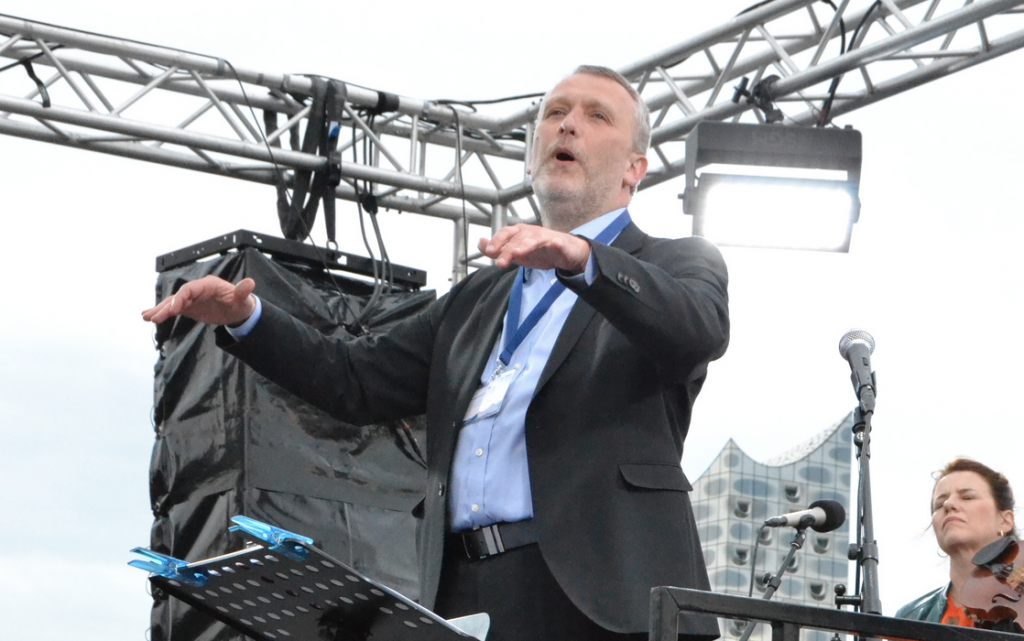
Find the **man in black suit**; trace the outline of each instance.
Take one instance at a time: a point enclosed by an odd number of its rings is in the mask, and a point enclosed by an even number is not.
[[[234,285],[211,276],[189,284],[142,316],[157,323],[178,313],[233,329],[218,328],[218,344],[278,384],[339,418],[355,424],[426,413],[428,485],[417,514],[422,520],[418,541],[422,602],[447,618],[486,610],[493,616],[490,639],[645,638],[651,586],[709,587],[680,460],[694,399],[704,383],[708,362],[723,355],[728,341],[727,276],[719,251],[700,237],[673,240],[650,238],[633,225],[625,208],[646,170],[650,131],[646,107],[626,80],[606,67],[581,67],[549,92],[540,108],[530,165],[543,226],[514,225],[478,245],[498,266],[473,273],[423,313],[381,335],[348,342],[330,340],[253,295],[251,278]],[[713,617],[689,614],[680,618],[681,634],[711,639],[719,633]]]

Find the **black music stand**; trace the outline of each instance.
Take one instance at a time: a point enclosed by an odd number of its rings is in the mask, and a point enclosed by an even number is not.
[[[359,573],[313,546],[312,540],[244,517],[235,517],[233,530],[241,530],[271,545],[252,545],[241,551],[189,564],[142,548],[133,549],[150,561],[135,560],[129,564],[153,573],[150,579],[153,585],[258,641],[354,641],[372,638],[400,641],[463,641],[479,637],[471,635],[391,589]],[[487,615],[474,615],[476,628]]]

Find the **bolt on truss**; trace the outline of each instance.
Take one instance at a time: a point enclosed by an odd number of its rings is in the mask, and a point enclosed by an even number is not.
[[[650,169],[641,190],[684,174],[684,138],[700,120],[765,120],[765,102],[755,103],[735,87],[746,77],[774,109],[782,126],[828,126],[834,117],[1024,47],[1024,0],[834,0],[774,0],[739,14],[718,27],[619,69],[634,85],[653,113]],[[293,184],[295,172],[324,171],[329,158],[305,150],[302,141],[314,106],[315,77],[248,70],[219,58],[0,15],[0,133],[268,184]],[[482,258],[467,252],[465,224],[498,227],[535,218],[538,210],[525,169],[538,99],[494,105],[466,105],[410,98],[345,84],[343,109],[339,115],[340,182],[334,190],[336,197],[354,202],[369,192],[380,207],[452,220],[455,230],[453,277],[458,280]]]

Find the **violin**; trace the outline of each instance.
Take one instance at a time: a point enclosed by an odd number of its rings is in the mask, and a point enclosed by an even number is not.
[[[976,627],[1021,631],[1020,622],[1024,622],[1024,557],[1024,547],[1012,536],[1006,536],[988,545],[977,553],[971,561],[977,566],[959,590],[959,599],[965,611],[976,623]]]

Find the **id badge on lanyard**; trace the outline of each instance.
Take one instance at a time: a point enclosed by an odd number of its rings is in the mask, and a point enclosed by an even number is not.
[[[474,394],[470,403],[464,420],[466,424],[496,415],[500,410],[507,395],[509,387],[521,370],[520,365],[515,366],[495,373],[487,382],[482,384]]]

